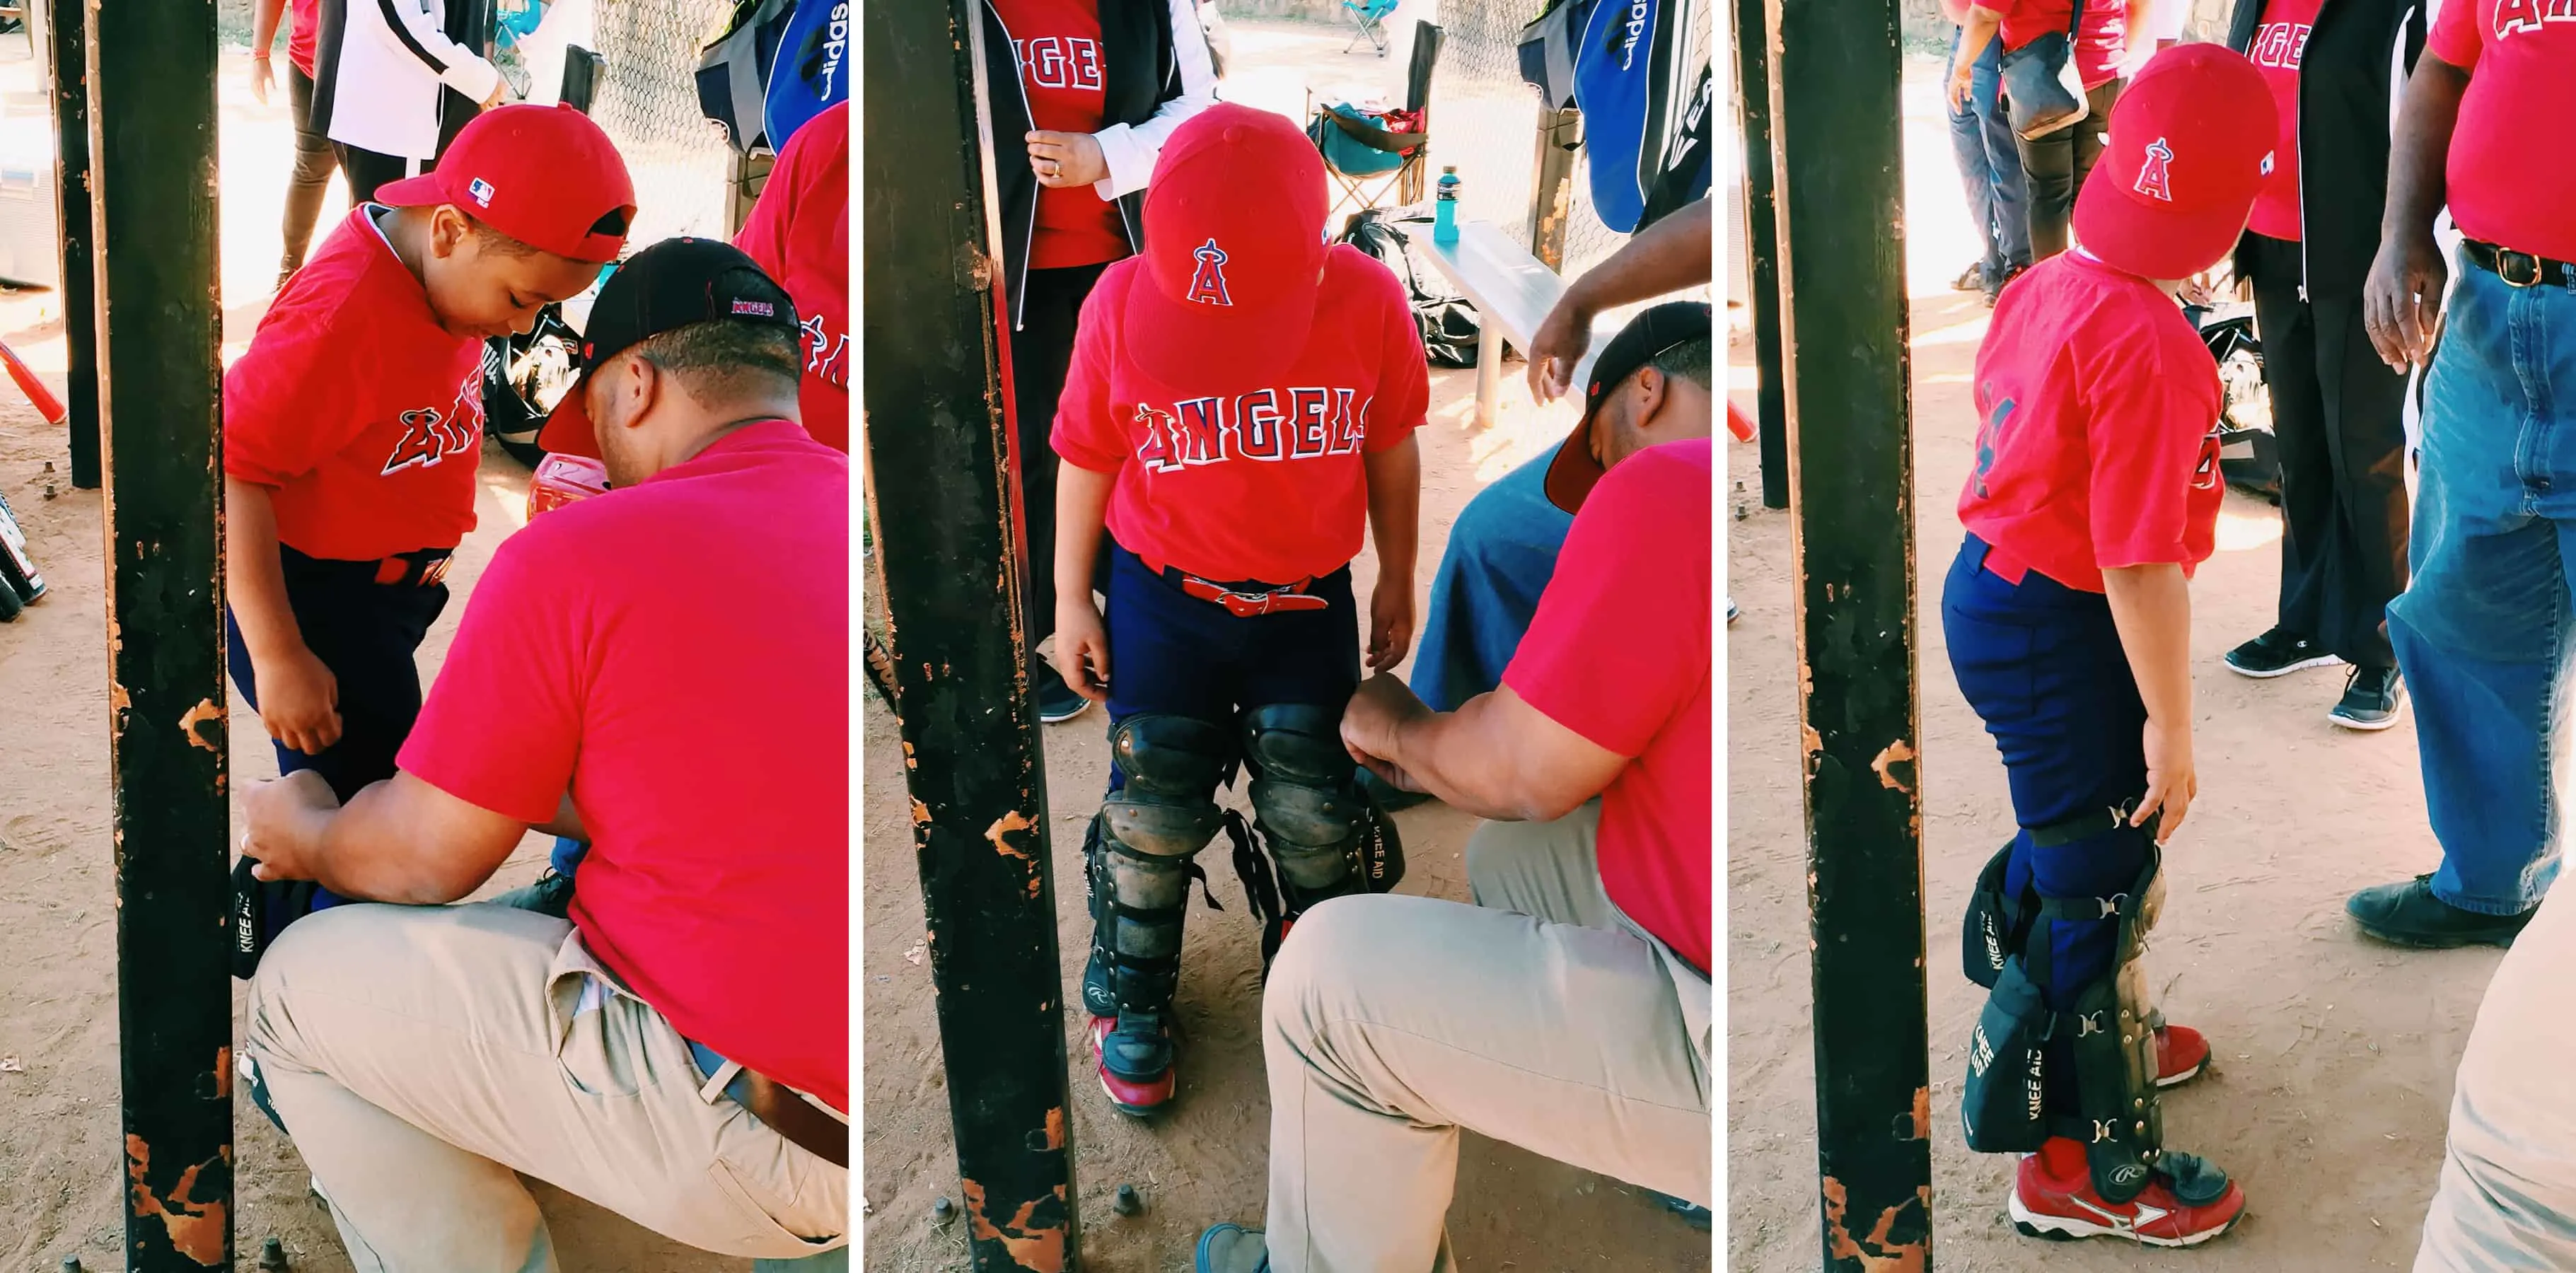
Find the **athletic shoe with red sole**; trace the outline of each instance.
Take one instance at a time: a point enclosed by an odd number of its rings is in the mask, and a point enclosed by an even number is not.
[[[2203,1073],[2211,1056],[2211,1049],[2204,1035],[2191,1027],[2165,1026],[2154,1031],[2158,1068],[2157,1087],[2170,1088],[2187,1082]]]
[[[1168,1027],[1157,1020],[1144,1030],[1119,1031],[1120,1017],[1093,1015],[1090,1020],[1090,1036],[1095,1050],[1099,1078],[1105,1094],[1119,1112],[1136,1117],[1151,1117],[1172,1100],[1176,1089],[1176,1067],[1172,1064],[1173,1048]]]
[[[2192,1155],[2167,1150],[2145,1189],[2124,1204],[2106,1201],[2095,1188],[2081,1144],[2060,1137],[2021,1160],[2007,1209],[2017,1230],[2027,1236],[2058,1241],[2110,1236],[2154,1247],[2193,1247],[2223,1235],[2243,1218],[2247,1202],[2240,1186]]]

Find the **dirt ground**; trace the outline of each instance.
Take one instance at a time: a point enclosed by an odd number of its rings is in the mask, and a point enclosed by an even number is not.
[[[0,930],[12,934],[11,970],[0,979],[0,1268],[50,1270],[75,1253],[92,1272],[122,1269],[117,1011],[101,505],[98,493],[71,491],[64,434],[44,425],[12,389],[0,389],[0,488],[20,517],[50,593],[17,622],[0,626],[0,696],[11,731],[0,751]],[[277,225],[293,140],[282,91],[267,108],[248,97],[246,56],[227,56],[220,88],[226,356],[239,353],[263,311],[278,257]],[[308,1175],[290,1145],[244,1100],[236,1101],[237,1243],[246,1269],[266,1237],[277,1236],[301,1273],[345,1273],[350,1267],[327,1217],[307,1194]],[[712,1273],[750,1266],[681,1248],[587,1204],[537,1185],[566,1269],[612,1273]],[[423,670],[434,674],[476,579],[499,541],[521,524],[528,471],[488,445],[481,464],[480,528],[461,546],[450,580],[455,597],[423,648]],[[61,310],[50,292],[0,292],[0,336],[62,392]],[[42,119],[45,105],[15,36],[0,36],[0,115]],[[276,774],[266,736],[236,694],[232,703],[234,788]],[[551,841],[531,836],[485,891],[496,892],[535,879]],[[321,222],[325,233],[345,208],[336,188]]]
[[[1259,946],[1230,869],[1207,857],[1225,913],[1194,907],[1188,920],[1179,1008],[1182,1054],[1178,1103],[1150,1125],[1112,1111],[1093,1073],[1076,984],[1089,934],[1080,870],[1081,833],[1109,773],[1104,718],[1096,711],[1044,732],[1054,877],[1070,1011],[1066,1016],[1083,1267],[1108,1273],[1186,1271],[1198,1232],[1222,1220],[1258,1225],[1264,1209],[1268,1109],[1259,1046]],[[958,1187],[895,718],[871,695],[864,710],[864,1179],[867,1269],[891,1273],[967,1268],[963,1224],[934,1225],[931,1204]],[[1708,1269],[1712,1240],[1659,1208],[1637,1189],[1470,1135],[1448,1224],[1464,1269]],[[1472,422],[1473,372],[1434,370],[1429,426],[1421,432],[1424,478],[1418,600],[1426,595],[1450,522],[1475,492],[1561,438],[1572,423],[1571,407],[1536,408],[1518,383],[1507,383],[1494,427],[1479,431]],[[1365,51],[1337,61],[1349,33],[1311,25],[1232,22],[1238,70],[1229,79],[1226,97],[1294,114],[1304,81],[1331,87],[1382,73]],[[1403,891],[1467,901],[1461,851],[1474,819],[1435,803],[1398,814],[1410,868]],[[1133,1183],[1146,1199],[1141,1216],[1118,1218],[1108,1204],[1118,1184]],[[1374,584],[1376,562],[1365,554],[1354,569],[1361,596]]]
[[[2351,890],[2432,868],[2439,851],[2426,825],[2411,717],[2383,736],[2348,734],[2325,721],[2342,681],[2329,670],[2261,683],[2227,674],[2219,654],[2270,625],[2277,593],[2279,522],[2268,504],[2230,493],[2215,555],[2192,587],[2200,797],[2168,857],[2170,902],[2148,958],[2167,1013],[2210,1034],[2213,1071],[2166,1099],[2169,1143],[2212,1156],[2247,1189],[2250,1217],[2230,1237],[2186,1255],[2148,1255],[2111,1241],[2054,1247],[2017,1236],[2002,1214],[2011,1160],[1967,1153],[1957,1123],[1963,1040],[1983,997],[1958,971],[1960,919],[1974,874],[2013,825],[2001,763],[1949,675],[1938,618],[1939,581],[1963,533],[1953,512],[1974,436],[1969,377],[1988,311],[1945,285],[1974,252],[1936,92],[1937,65],[1908,64],[1906,134],[1908,258],[1914,334],[1919,650],[1935,1138],[1935,1259],[1944,1270],[2192,1268],[2220,1272],[2409,1268],[2440,1165],[2453,1072],[2499,951],[2403,953],[2360,940],[2340,909]],[[1730,635],[1728,929],[1730,1268],[1769,1272],[1815,1267],[1819,1231],[1810,1012],[1787,514],[1761,510],[1755,447],[1731,449],[1730,586],[1744,614]],[[1731,388],[1750,405],[1750,345],[1732,348]]]

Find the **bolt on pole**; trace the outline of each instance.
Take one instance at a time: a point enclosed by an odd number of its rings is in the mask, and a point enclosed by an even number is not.
[[[1834,1273],[1931,1269],[1930,1109],[1916,663],[1916,585],[1897,0],[1768,0],[1768,77],[1776,184],[1785,402],[1810,901],[1822,1267]]]
[[[221,538],[216,46],[215,0],[167,0],[154,5],[91,4],[85,14],[98,347],[98,411],[104,456],[114,846],[118,889],[118,967],[126,1268],[135,1273],[232,1267],[233,1220],[227,762]]]
[[[977,1272],[1073,1270],[1077,1235],[1069,1134],[1067,1052],[1042,755],[1026,682],[1017,465],[1052,461],[1051,455],[1017,456],[1008,414],[994,155],[1018,156],[1017,138],[997,151],[983,102],[1015,85],[987,85],[982,0],[865,6],[863,427],[870,534],[883,580],[887,657],[892,664],[966,1230]]]

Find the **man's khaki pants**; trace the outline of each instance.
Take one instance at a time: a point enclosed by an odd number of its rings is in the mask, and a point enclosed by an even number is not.
[[[338,906],[299,920],[264,954],[249,998],[248,1067],[312,1172],[359,1273],[553,1273],[559,1267],[544,1220],[516,1172],[544,1180],[684,1244],[735,1257],[798,1258],[843,1246],[848,1225],[848,1173],[792,1145],[720,1092],[709,1100],[686,1042],[659,1013],[616,986],[566,920],[480,903],[453,907]]]
[[[1274,1273],[1420,1273],[1453,1269],[1442,1223],[1452,1198],[1460,1128],[1698,1204],[1711,1205],[1710,982],[1624,917],[1603,893],[1594,853],[1597,803],[1552,824],[1486,823],[1473,835],[1466,854],[1475,906],[1399,894],[1351,897],[1323,903],[1300,920],[1281,952],[1264,993],[1265,1052],[1272,1112],[1266,1241]]]
[[[2576,1086],[2570,1085],[2571,1058],[2576,1058],[2576,1020],[2568,970],[2576,964],[2576,897],[2563,882],[2548,896],[2498,968],[2484,997],[2459,1067],[2439,1185],[2425,1221],[2415,1273],[2557,1273],[2576,1268]]]

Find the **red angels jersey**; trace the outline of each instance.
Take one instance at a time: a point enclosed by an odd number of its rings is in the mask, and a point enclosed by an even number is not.
[[[2223,487],[2217,436],[2223,397],[2214,359],[2173,300],[2147,280],[2113,269],[2077,250],[2042,261],[2005,292],[1978,354],[1974,392],[1981,420],[1972,470],[1958,508],[1962,523],[1996,551],[1990,563],[2008,580],[2025,567],[2079,591],[2103,592],[2103,570],[2172,562],[2190,571],[2211,554]]]
[[[1052,447],[1067,464],[1115,476],[1107,527],[1118,543],[1151,563],[1173,566],[1216,582],[1290,584],[1335,570],[1359,555],[1366,533],[1365,456],[1396,446],[1424,421],[1428,391],[1425,355],[1404,287],[1385,266],[1348,245],[1335,245],[1328,254],[1310,331],[1276,336],[1305,344],[1295,362],[1274,381],[1186,399],[1143,372],[1122,351],[1126,301],[1133,289],[1153,286],[1138,257],[1106,269],[1083,307],[1075,347],[1052,435]],[[1224,255],[1209,246],[1199,256],[1192,290],[1226,288]]]
[[[1032,127],[1038,130],[1087,134],[1099,133],[1107,122],[1101,24],[1098,0],[994,0],[996,13],[1010,36]],[[1027,261],[1031,268],[1068,268],[1119,259],[1130,252],[1119,211],[1094,185],[1039,187]],[[1028,163],[1024,141],[1016,138],[995,138],[997,163]]]
[[[2249,227],[2255,232],[2275,239],[2295,241],[2302,237],[2297,116],[2298,112],[2298,81],[2306,46],[2324,0],[2266,0],[2256,32],[2246,53],[2272,90],[2283,134],[2274,152],[2276,164],[2253,207]]]
[[[2557,159],[2558,125],[2576,113],[2576,5],[2563,0],[2450,0],[2440,6],[2427,40],[2426,51],[2470,74],[2446,160],[2446,196],[2453,220],[2464,235],[2517,251],[2563,260],[2576,259],[2576,219],[2567,214],[2576,204],[2576,170]]]
[[[735,244],[789,294],[804,327],[805,365],[800,390],[801,421],[814,438],[846,453],[848,446],[850,335],[848,316],[849,106],[843,101],[815,116],[794,134],[776,162]]]
[[[312,557],[368,561],[412,550],[453,548],[475,525],[475,474],[484,426],[480,340],[455,337],[438,325],[421,284],[398,259],[364,207],[353,211],[276,298],[224,383],[224,468],[228,476],[271,489],[281,542]]]

